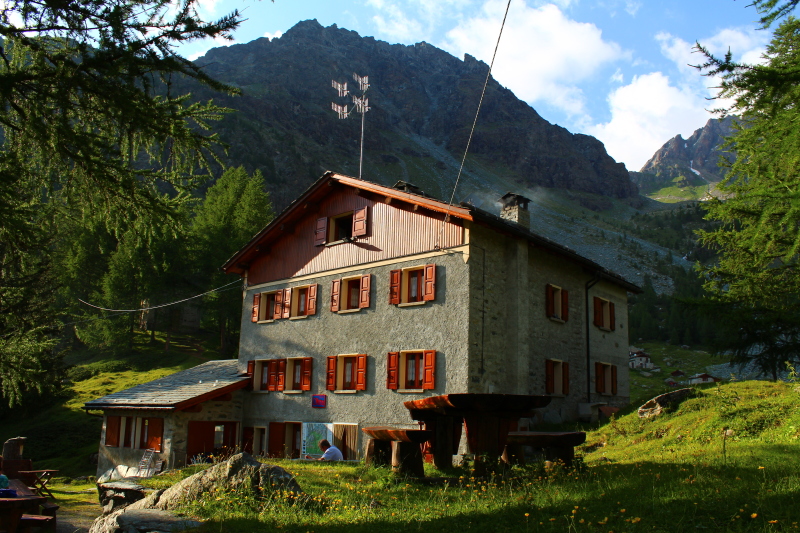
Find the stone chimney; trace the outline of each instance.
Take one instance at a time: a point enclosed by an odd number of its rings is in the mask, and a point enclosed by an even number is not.
[[[504,219],[518,224],[522,226],[526,229],[530,229],[530,213],[528,209],[528,204],[531,200],[523,196],[509,192],[499,199],[502,204],[500,216]]]

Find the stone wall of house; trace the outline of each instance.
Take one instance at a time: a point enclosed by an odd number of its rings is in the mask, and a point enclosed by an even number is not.
[[[175,412],[151,410],[106,410],[101,433],[98,458],[97,477],[105,476],[109,479],[117,479],[123,477],[139,475],[138,466],[146,450],[138,448],[110,447],[106,445],[107,416],[131,416],[144,418],[159,417],[164,419],[162,446],[162,451],[154,455],[154,462],[163,461],[164,469],[185,466],[186,462],[186,448],[189,421],[240,421],[242,416],[242,408],[246,392],[237,391],[232,394],[232,400],[226,401],[211,400],[200,405],[200,412]],[[138,439],[134,439],[134,443],[138,446]]]
[[[467,312],[469,293],[468,268],[463,254],[456,251],[428,253],[315,275],[300,277],[288,281],[249,287],[244,296],[243,320],[241,328],[239,363],[243,371],[248,361],[293,357],[313,357],[311,390],[300,393],[252,391],[244,406],[243,426],[265,427],[272,421],[339,423],[355,423],[362,427],[387,424],[416,428],[402,402],[441,394],[467,391]],[[312,284],[319,283],[316,314],[302,319],[282,319],[264,323],[252,323],[250,313],[254,293]],[[435,389],[411,394],[387,389],[387,353],[406,350],[436,350]],[[417,306],[399,307],[388,303],[390,270],[436,263],[436,299]],[[326,357],[341,354],[368,354],[367,389],[353,393],[337,393],[326,390]],[[331,280],[371,273],[370,307],[354,312],[335,313],[330,311]],[[312,394],[327,394],[327,408],[311,408]]]
[[[542,413],[543,418],[555,422],[578,418],[578,403],[600,401],[616,405],[628,402],[627,339],[627,295],[625,290],[606,282],[599,282],[589,291],[590,319],[592,297],[596,295],[614,302],[616,307],[616,330],[608,333],[590,325],[591,363],[588,370],[592,383],[587,394],[586,317],[585,284],[593,278],[580,264],[510,235],[501,235],[491,229],[472,224],[469,228],[470,238],[470,343],[469,392],[545,395],[545,359],[569,362],[570,390],[568,396],[554,395],[550,405]],[[594,394],[594,361],[601,361],[618,365],[618,394],[614,397]],[[567,322],[554,320],[546,315],[546,284],[559,286],[569,292],[569,313]]]
[[[188,427],[190,421],[211,421],[228,422],[232,421],[239,422],[242,418],[245,399],[249,393],[245,391],[240,390],[232,393],[232,399],[227,401],[211,400],[200,404],[201,412],[189,412],[181,411],[172,413],[165,422],[165,440],[169,437],[170,457],[170,464],[174,467],[181,467],[186,465],[188,461],[187,454]]]

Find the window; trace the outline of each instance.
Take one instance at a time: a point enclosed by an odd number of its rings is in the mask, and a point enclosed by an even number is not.
[[[253,378],[258,385],[253,388],[262,391],[305,391],[311,389],[311,375],[313,358],[307,357],[295,358],[263,360],[256,361],[256,366]]]
[[[345,354],[347,355],[330,356],[327,358],[326,381],[326,389],[336,391],[351,391],[366,390],[367,354]]]
[[[546,394],[561,395],[565,396],[569,394],[569,363],[557,360],[545,360],[545,390]]]
[[[107,417],[105,441],[105,445],[111,447],[133,448],[135,428],[135,418],[131,416],[126,417],[114,416]]]
[[[392,270],[390,273],[390,280],[389,303],[395,305],[423,303],[426,301],[431,301],[435,299],[435,290],[436,268],[436,264],[431,264],[399,270]]]
[[[270,422],[269,425],[267,451],[268,457],[281,458],[285,457],[294,458],[299,458],[301,454],[302,442],[302,424],[297,422]]]
[[[557,286],[549,284],[546,287],[546,314],[548,318],[558,321],[566,322],[568,319],[568,313],[569,309],[568,302],[568,291]]]
[[[331,312],[338,312],[356,310],[370,307],[371,274],[361,276],[332,281],[331,292]]]
[[[161,452],[161,446],[163,435],[163,418],[154,418],[139,418],[139,449],[153,449],[157,452]]]
[[[595,370],[596,392],[600,394],[613,395],[617,395],[617,366],[600,362],[595,362]]]
[[[283,318],[302,317],[316,314],[316,304],[318,288],[318,284],[282,289],[275,291],[254,294],[253,298],[251,318],[251,322],[270,321]]]
[[[315,225],[314,240],[315,246],[321,246],[327,244],[350,242],[355,238],[367,235],[367,229],[368,207],[363,207],[349,212],[343,213],[333,217],[324,217],[318,218]]]
[[[387,368],[387,388],[394,390],[426,390],[435,389],[436,351],[431,350],[391,352],[388,355]]]
[[[614,303],[602,298],[594,297],[594,325],[602,329],[609,331],[615,331],[615,308]]]

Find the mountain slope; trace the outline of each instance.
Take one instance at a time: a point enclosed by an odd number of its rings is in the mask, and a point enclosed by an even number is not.
[[[632,181],[638,185],[642,194],[652,198],[664,201],[675,201],[700,199],[710,194],[714,194],[715,185],[723,179],[726,170],[718,165],[722,156],[730,161],[734,155],[720,150],[724,139],[732,133],[733,123],[736,117],[729,116],[724,119],[710,119],[703,128],[698,129],[686,140],[679,134],[664,144],[642,168],[639,172],[630,172]]]
[[[195,62],[213,77],[243,89],[241,98],[222,97],[200,88],[192,88],[198,100],[210,98],[237,110],[214,128],[230,146],[227,161],[263,171],[276,204],[282,208],[326,169],[358,175],[360,122],[356,116],[340,121],[330,107],[331,101],[345,103],[331,87],[331,80],[350,81],[352,72],[370,76],[370,110],[366,118],[364,178],[390,185],[401,179],[414,183],[436,197],[449,198],[474,117],[488,66],[468,55],[462,61],[425,42],[411,46],[393,45],[334,26],[324,28],[314,20],[300,22],[278,39],[261,38],[249,43],[213,49]],[[572,133],[543,119],[534,109],[491,79],[487,91],[465,169],[456,197],[457,201],[476,191],[499,196],[507,191],[536,186],[567,189],[620,198],[637,198],[637,191],[623,165],[614,161],[595,137]]]

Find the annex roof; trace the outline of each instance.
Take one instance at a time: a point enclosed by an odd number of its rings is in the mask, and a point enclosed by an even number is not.
[[[246,387],[251,381],[251,377],[238,373],[237,360],[220,360],[207,362],[192,368],[87,402],[82,407],[87,410],[103,409],[180,410]]]
[[[502,232],[509,233],[529,241],[534,245],[546,249],[575,261],[595,273],[598,277],[619,285],[630,292],[637,293],[643,292],[639,287],[613,272],[563,245],[535,233],[526,228],[469,204],[451,205],[441,200],[405,191],[414,190],[409,187],[403,187],[405,190],[385,186],[330,171],[327,171],[299,197],[291,203],[269,224],[257,234],[241,249],[221,267],[225,272],[243,275],[252,259],[258,254],[261,247],[278,238],[282,233],[284,228],[290,226],[297,220],[308,214],[308,210],[329,193],[330,186],[340,184],[412,204],[428,210],[464,220],[482,223]],[[527,203],[528,199],[508,192],[503,198],[514,196],[521,199]]]

